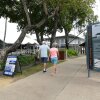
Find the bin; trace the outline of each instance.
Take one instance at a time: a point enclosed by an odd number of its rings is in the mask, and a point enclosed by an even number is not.
[[[64,47],[63,49],[59,49],[59,60],[65,60],[66,58],[66,49]]]

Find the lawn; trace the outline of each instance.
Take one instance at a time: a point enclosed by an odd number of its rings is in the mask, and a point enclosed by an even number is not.
[[[15,75],[13,77],[9,76],[2,75],[2,70],[1,73],[1,78],[4,78],[5,80],[10,79],[12,79],[12,82],[14,82],[20,79],[22,79],[36,73],[43,70],[43,68],[41,62],[40,64],[34,65],[28,67],[22,68],[22,74],[18,72],[15,72]],[[47,64],[48,68],[52,66],[52,65],[49,61]],[[59,61],[59,63],[64,62],[63,60],[61,61]]]

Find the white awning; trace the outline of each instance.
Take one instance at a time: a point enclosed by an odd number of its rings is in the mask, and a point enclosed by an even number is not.
[[[31,37],[33,36],[27,35],[26,36],[23,41],[22,44],[28,44],[26,43],[35,44],[39,44],[36,40]]]

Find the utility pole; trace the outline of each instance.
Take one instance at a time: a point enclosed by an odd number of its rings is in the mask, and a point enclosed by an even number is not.
[[[5,23],[5,28],[4,35],[3,46],[3,50],[5,47],[5,41],[6,37],[7,25],[7,18],[6,16]]]

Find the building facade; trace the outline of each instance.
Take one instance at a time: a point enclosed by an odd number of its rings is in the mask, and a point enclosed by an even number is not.
[[[69,48],[73,49],[79,52],[81,51],[82,47],[78,46],[81,44],[86,40],[84,39],[79,37],[71,34],[69,34],[68,39],[68,44]],[[66,47],[65,40],[65,36],[57,36],[55,39],[55,41],[57,44],[59,48],[65,48]],[[49,42],[49,39],[48,38],[44,39]]]

